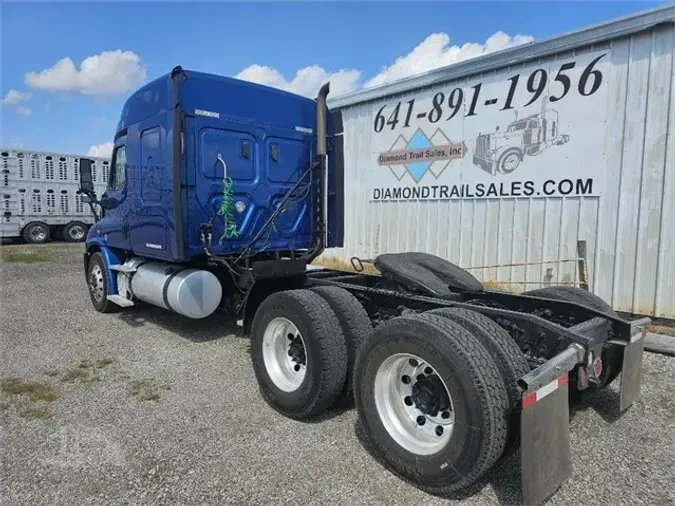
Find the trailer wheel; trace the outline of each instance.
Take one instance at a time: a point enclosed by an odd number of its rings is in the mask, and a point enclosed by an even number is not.
[[[446,494],[469,486],[481,477],[502,456],[507,438],[508,394],[496,363],[484,345],[461,326],[439,315],[424,313],[411,316],[396,317],[379,326],[357,356],[354,381],[356,406],[366,441],[376,455],[392,472],[433,494]]]
[[[22,232],[22,236],[25,242],[32,244],[40,244],[48,242],[50,238],[50,229],[44,222],[31,222],[25,226]]]
[[[306,290],[290,290],[272,294],[261,303],[254,316],[251,335],[251,352],[254,371],[262,394],[267,403],[285,416],[296,419],[307,419],[325,412],[337,401],[344,388],[347,372],[347,348],[338,317],[327,302],[319,294]]]
[[[618,315],[611,305],[596,295],[588,291],[577,287],[569,286],[551,286],[524,292],[523,295],[528,295],[554,299],[582,304],[617,317]],[[622,365],[622,354],[620,349],[612,347],[604,347],[601,358],[603,363],[603,369],[599,379],[600,385],[589,385],[589,389],[604,388],[613,382],[620,372]]]
[[[67,224],[63,229],[62,233],[63,239],[67,242],[81,242],[85,240],[87,233],[87,225],[81,222],[74,221]]]
[[[440,308],[428,312],[446,318],[460,325],[477,338],[492,355],[495,361],[506,386],[509,398],[508,438],[506,454],[510,453],[517,445],[519,439],[520,423],[521,390],[516,381],[530,371],[530,366],[524,355],[509,333],[488,317],[480,313],[462,308]]]
[[[347,376],[341,400],[348,401],[353,392],[353,369],[356,355],[363,344],[373,332],[373,326],[367,313],[357,298],[343,288],[328,286],[319,286],[311,289],[322,297],[330,306],[338,317],[345,340],[347,351]]]
[[[107,285],[108,281],[103,257],[100,252],[96,252],[89,259],[87,271],[87,282],[91,301],[95,309],[102,313],[111,313],[119,311],[120,307],[107,299],[108,288]]]

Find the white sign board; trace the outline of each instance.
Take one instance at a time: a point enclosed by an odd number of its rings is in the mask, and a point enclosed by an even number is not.
[[[371,126],[373,130],[369,174],[371,200],[395,200],[569,196],[595,196],[600,194],[600,185],[604,162],[605,123],[610,57],[608,49],[496,74],[492,76],[463,82],[459,85],[442,85],[377,104],[373,109]]]

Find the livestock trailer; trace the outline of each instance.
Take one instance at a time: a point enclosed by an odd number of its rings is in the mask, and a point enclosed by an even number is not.
[[[45,243],[51,238],[61,239],[70,242],[84,242],[88,228],[94,221],[94,216],[88,206],[82,200],[82,196],[79,192],[79,157],[71,154],[0,148],[0,200],[2,211],[0,222],[0,238],[20,238],[29,243]],[[108,180],[110,160],[103,158],[92,158],[92,173],[96,190],[103,193]]]

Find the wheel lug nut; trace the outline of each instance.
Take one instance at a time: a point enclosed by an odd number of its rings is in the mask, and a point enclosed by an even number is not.
[[[422,374],[421,374],[416,377],[417,382],[418,381],[421,381],[426,377]]]
[[[403,375],[401,379],[401,381],[405,384],[409,384],[411,382],[411,378],[409,376],[405,375]]]
[[[293,340],[294,339],[294,335],[292,333],[288,333],[287,336],[287,337],[289,340]]]
[[[297,372],[300,370],[300,365],[296,364],[294,367],[294,371]]]
[[[434,372],[433,371],[431,367],[426,367],[424,370],[425,374],[430,375]]]
[[[441,413],[441,417],[444,419],[448,419],[450,416],[450,415],[449,411],[445,411]]]
[[[442,436],[444,430],[442,426],[441,427],[440,425],[435,428],[435,431],[438,437]]]
[[[404,403],[408,406],[412,406],[413,404],[413,402],[410,396],[406,396],[404,399]]]
[[[409,363],[412,367],[416,367],[418,365],[418,361],[415,359],[411,359],[413,358],[409,359]]]
[[[416,420],[418,425],[422,426],[425,424],[426,420],[427,419],[423,416],[418,416]]]

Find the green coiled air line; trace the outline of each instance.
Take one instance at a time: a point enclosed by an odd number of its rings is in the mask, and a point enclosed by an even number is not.
[[[234,188],[232,179],[227,176],[227,169],[224,161],[218,153],[218,160],[222,163],[224,171],[223,174],[223,195],[220,207],[217,214],[221,216],[223,220],[223,233],[219,240],[219,244],[222,244],[225,239],[230,239],[239,237],[240,233],[237,229],[234,217]]]

